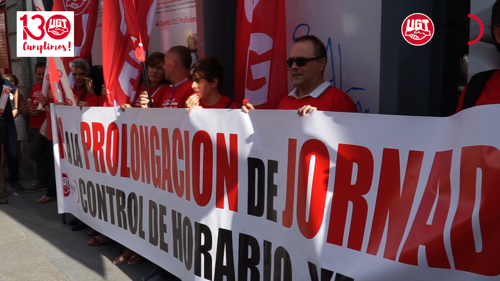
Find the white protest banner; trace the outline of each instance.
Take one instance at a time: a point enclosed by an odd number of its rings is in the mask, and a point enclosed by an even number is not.
[[[17,11],[17,57],[74,57],[74,33],[73,28],[74,16],[73,12],[58,12],[38,11],[34,12],[22,11]]]
[[[112,108],[79,108],[55,105],[59,134],[54,133],[56,160],[67,163],[68,167],[58,188],[58,211],[72,213],[97,230],[172,272],[183,280],[362,280],[498,280],[500,253],[500,191],[500,133],[496,129],[500,113],[500,105],[489,105],[468,109],[446,118],[370,115],[350,113],[317,112],[299,118],[295,111],[258,110],[245,114],[238,110],[198,109],[189,115],[185,109],[128,109],[125,113]]]

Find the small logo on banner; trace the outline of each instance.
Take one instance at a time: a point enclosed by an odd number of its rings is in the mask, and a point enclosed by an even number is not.
[[[17,11],[17,53],[18,57],[74,57],[74,33],[73,29],[74,23],[74,12],[33,12]]]
[[[67,11],[73,11],[75,14],[76,15],[82,14],[85,10],[90,2],[90,0],[64,0],[64,6]]]
[[[432,21],[427,15],[420,13],[415,13],[410,15],[403,21],[402,28],[402,35],[405,40],[410,44],[416,46],[421,46],[426,44],[432,39],[434,32],[434,26]]]
[[[71,192],[70,183],[69,179],[66,173],[62,173],[62,179],[63,191],[64,197],[68,197],[69,196]]]

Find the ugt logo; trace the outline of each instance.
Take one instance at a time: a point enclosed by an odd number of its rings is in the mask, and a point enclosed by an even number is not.
[[[65,0],[64,2],[64,6],[67,12],[68,11],[73,11],[75,16],[83,13],[89,4],[90,0]]]
[[[68,197],[70,195],[71,191],[70,185],[70,181],[66,173],[62,173],[62,177],[63,191],[64,197]]]
[[[17,27],[17,52],[20,57],[74,57],[74,32],[73,28],[74,24],[74,12],[66,12],[62,11],[54,12],[33,12],[17,11],[17,18],[18,22]]]
[[[429,42],[432,38],[434,33],[434,25],[431,19],[427,15],[420,13],[415,13],[410,15],[403,21],[402,28],[402,34],[404,39],[410,44],[416,46],[420,46],[424,45]]]
[[[28,24],[28,17],[26,14],[20,18],[23,23],[23,40],[27,40],[28,36],[35,40],[41,40],[45,37],[45,32],[53,39],[60,40],[66,38],[69,34],[71,30],[71,24],[69,20],[63,15],[52,15],[45,23],[45,19],[41,14],[36,14],[31,17],[31,21],[39,21],[37,26],[35,22],[36,29],[40,30],[37,32],[31,33],[30,27],[34,24]],[[41,33],[38,35],[36,34]]]

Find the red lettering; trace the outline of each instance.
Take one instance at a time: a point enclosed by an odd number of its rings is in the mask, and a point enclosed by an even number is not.
[[[160,188],[162,174],[161,173],[161,156],[156,154],[156,151],[160,149],[160,146],[159,133],[156,127],[152,125],[150,133],[151,135],[150,142],[151,166],[152,176],[153,186],[154,184],[155,188]]]
[[[181,198],[184,194],[184,171],[178,169],[178,160],[184,160],[184,156],[182,138],[181,132],[177,127],[173,133],[173,147],[172,151],[173,155],[172,160],[173,180],[173,184],[177,195]]]
[[[330,159],[327,147],[321,141],[312,139],[305,142],[301,149],[299,157],[299,164],[297,189],[297,222],[301,232],[304,237],[309,239],[315,237],[321,227],[324,215],[324,211],[328,186],[330,166]],[[308,188],[311,189],[310,201],[308,203]],[[313,170],[312,179],[309,179],[310,171]],[[309,218],[306,213],[309,204]],[[310,188],[308,185],[309,180],[312,182]]]
[[[284,227],[289,228],[292,226],[293,220],[293,214],[295,182],[296,168],[296,157],[297,143],[297,139],[289,139],[288,144],[288,158],[287,177],[286,200],[286,204],[282,214],[283,216],[283,221],[282,223]]]
[[[141,173],[142,177],[141,178],[142,182],[149,184],[151,183],[151,179],[150,175],[151,171],[150,160],[148,144],[149,146],[149,138],[148,127],[146,126],[141,126],[139,127],[140,135],[141,159]]]
[[[224,209],[224,187],[226,185],[228,201],[228,208],[232,211],[238,211],[238,134],[229,134],[229,156],[225,140],[224,134],[218,132],[217,137],[217,162],[216,166],[217,170],[216,175],[216,207],[220,209]]]
[[[168,129],[164,128],[161,129],[162,141],[162,174],[163,176],[160,187],[163,190],[168,190],[168,192],[173,193],[171,174],[171,164],[170,143]]]
[[[327,242],[341,246],[343,245],[343,239],[348,211],[349,201],[352,202],[352,214],[347,247],[356,250],[360,251],[362,244],[367,216],[368,206],[366,200],[363,196],[369,192],[373,178],[374,163],[373,156],[369,149],[361,146],[344,144],[339,144],[337,156],[337,160],[335,176],[334,191],[331,210]],[[355,165],[357,166],[357,173],[355,183],[351,183]]]
[[[138,181],[140,176],[140,149],[139,134],[137,126],[134,124],[132,124],[131,131],[131,146],[130,144],[131,152],[130,151],[131,159],[131,166],[132,178],[136,181]]]
[[[193,196],[196,203],[200,206],[205,206],[209,203],[212,194],[213,168],[213,147],[211,139],[208,133],[204,131],[199,131],[193,136],[192,147],[192,161],[193,165],[192,170],[193,181],[192,179],[193,191]],[[202,186],[200,186],[200,172],[203,172],[203,181]],[[203,162],[201,159],[201,147],[203,144]]]
[[[409,233],[400,255],[399,261],[405,263],[413,265],[418,265],[418,252],[420,245],[425,246],[427,261],[429,267],[444,268],[450,268],[450,264],[446,253],[443,236],[446,220],[450,205],[450,199],[451,189],[450,178],[452,154],[453,150],[449,150],[436,153],[425,190]],[[434,216],[431,215],[434,209]]]
[[[118,153],[119,151],[119,133],[118,126],[113,121],[108,127],[107,131],[106,150],[106,163],[109,171],[112,176],[114,176],[117,174],[119,157]]]
[[[488,276],[500,276],[500,268],[497,263],[500,259],[500,244],[498,240],[500,236],[500,210],[499,206],[500,198],[499,184],[500,180],[500,152],[497,148],[490,146],[471,146],[462,148],[460,172],[460,193],[457,211],[453,220],[450,238],[453,250],[453,257],[456,269]],[[478,202],[480,207],[478,214],[479,229],[477,231],[479,242],[474,238],[473,227],[473,209]],[[479,174],[481,180],[477,188]],[[480,245],[477,249],[476,244]]]
[[[185,152],[185,176],[186,174],[185,181],[186,185],[185,186],[186,196],[186,200],[190,202],[190,187],[191,189],[190,180],[191,177],[190,172],[190,166],[191,168],[190,159],[190,148],[189,150],[190,144],[189,135],[189,131],[185,130],[187,131],[184,131],[184,135],[185,147],[186,147]]]
[[[122,135],[121,156],[121,163],[120,176],[126,178],[130,178],[130,167],[128,167],[128,133],[127,124],[123,123],[125,124],[122,124]]]
[[[367,252],[373,255],[377,255],[382,239],[383,235],[387,223],[387,236],[384,254],[384,258],[394,260],[396,260],[397,253],[402,240],[407,222],[409,218],[417,187],[423,160],[424,151],[409,151],[408,160],[402,189],[401,190],[400,169],[400,162],[399,151],[396,149],[385,148],[383,152],[381,169],[378,189],[373,220]]]
[[[87,170],[90,170],[90,164],[88,154],[92,145],[91,134],[91,129],[89,124],[85,122],[82,121],[80,125],[80,132],[82,143],[83,152],[85,161],[85,166]]]
[[[92,150],[94,158],[95,168],[96,172],[106,173],[105,162],[105,156],[103,148],[105,141],[105,133],[104,126],[100,123],[96,122],[92,122],[92,141],[93,145],[92,146],[93,150]]]

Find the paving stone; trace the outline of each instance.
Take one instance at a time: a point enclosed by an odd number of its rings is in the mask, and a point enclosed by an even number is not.
[[[122,272],[113,264],[109,265],[109,261],[105,257],[100,257],[100,259],[94,259],[94,265],[96,262],[100,266],[95,266],[91,268],[87,267],[75,260],[70,258],[63,258],[52,261],[55,267],[57,267],[62,274],[64,274],[64,277],[69,280],[80,280],[84,281],[91,280],[133,280]]]
[[[59,270],[49,261],[46,261],[41,263],[27,264],[23,266],[22,270],[17,270],[11,271],[1,275],[2,279],[8,281],[45,281],[49,280],[54,281],[65,281],[67,280]]]
[[[0,272],[24,271],[25,266],[49,261],[28,238],[23,240],[19,240],[1,244],[0,251],[0,261],[4,261],[0,263]]]

